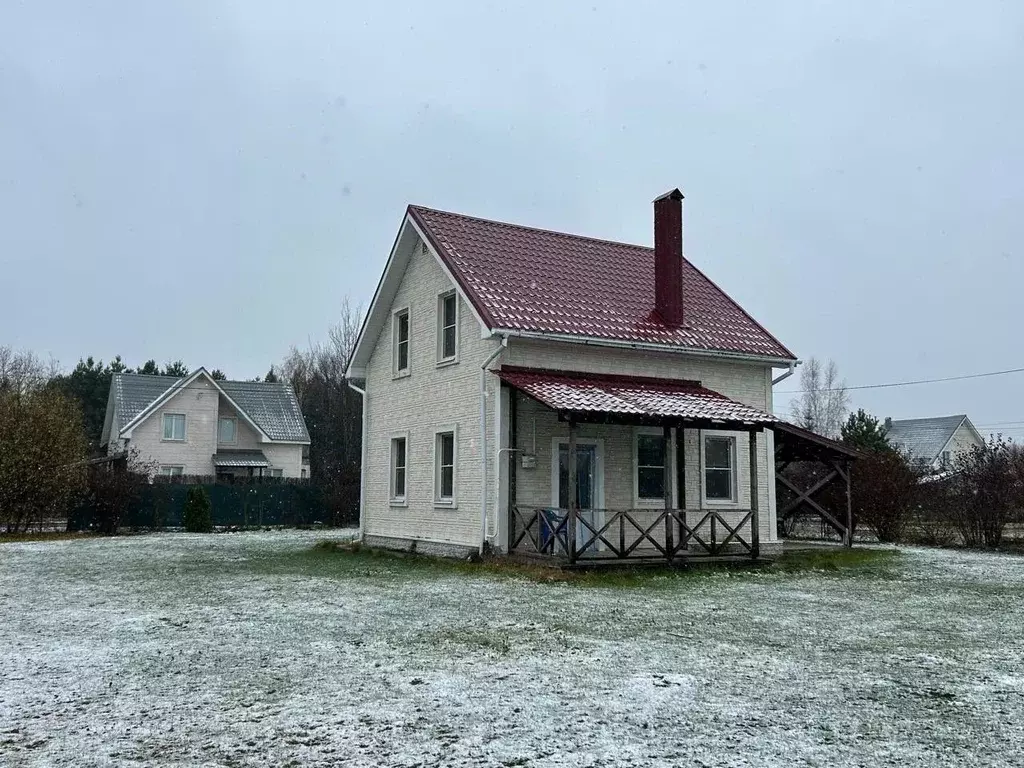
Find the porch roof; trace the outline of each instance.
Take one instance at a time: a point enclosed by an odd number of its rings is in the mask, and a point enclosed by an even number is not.
[[[506,366],[495,372],[505,382],[552,409],[558,411],[560,416],[585,421],[616,421],[641,424],[692,423],[696,426],[748,427],[774,425],[777,421],[771,414],[735,401],[694,381],[525,368]]]
[[[213,455],[213,463],[215,467],[268,467],[271,465],[261,450],[223,450]]]

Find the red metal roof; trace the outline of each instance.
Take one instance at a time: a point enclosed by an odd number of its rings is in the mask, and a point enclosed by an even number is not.
[[[649,343],[791,360],[796,357],[700,271],[684,259],[684,324],[678,328],[664,324],[654,311],[655,294],[654,283],[655,268],[654,249],[497,222],[410,205],[409,212],[447,266],[479,314],[491,328],[572,335],[638,343]]]
[[[661,418],[753,424],[772,424],[777,419],[761,410],[744,405],[691,381],[533,369],[506,366],[495,372],[503,380],[554,410],[579,414],[604,414],[656,419]]]

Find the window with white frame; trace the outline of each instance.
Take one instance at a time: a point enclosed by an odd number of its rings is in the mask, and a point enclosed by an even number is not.
[[[663,503],[665,494],[665,464],[667,460],[667,448],[662,431],[641,432],[636,434],[636,494],[638,501],[659,501]]]
[[[283,477],[283,469],[279,468],[269,468],[267,471],[267,476],[274,478],[279,478]]]
[[[438,303],[438,362],[454,362],[457,358],[457,297],[454,290],[439,296]]]
[[[236,442],[237,436],[237,419],[229,417],[220,417],[218,425],[218,442],[223,443],[228,443],[232,444]]]
[[[704,489],[705,499],[709,502],[732,503],[736,501],[736,437],[721,435],[705,435],[704,440]]]
[[[160,466],[160,475],[167,477],[179,477],[183,476],[183,466]]]
[[[435,502],[440,504],[451,505],[455,504],[455,455],[456,447],[455,430],[438,431],[435,435]]]
[[[185,422],[186,418],[184,414],[177,414],[165,413],[163,416],[163,440],[174,441],[185,441]]]
[[[394,375],[408,375],[410,368],[409,360],[410,350],[410,318],[408,309],[404,309],[395,313],[393,317],[393,325]]]
[[[391,444],[390,494],[392,503],[404,503],[406,498],[407,450],[407,436],[392,437]]]

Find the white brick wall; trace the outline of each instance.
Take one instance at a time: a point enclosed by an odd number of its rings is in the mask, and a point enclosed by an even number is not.
[[[476,547],[480,539],[480,446],[479,401],[480,366],[499,345],[495,339],[481,339],[481,327],[467,306],[459,299],[458,363],[438,368],[436,336],[438,296],[453,287],[430,253],[424,253],[417,242],[392,308],[410,307],[410,376],[393,378],[391,319],[386,322],[367,365],[365,484],[363,527],[364,535],[410,539]],[[434,429],[450,425],[457,426],[456,508],[437,508],[434,502]],[[408,432],[407,506],[390,505],[390,443],[393,433]],[[493,401],[498,389],[497,378],[488,374],[487,425],[493,430]],[[494,509],[493,493],[488,495],[492,516]],[[492,460],[489,475],[494,478]],[[494,455],[493,441],[488,454]]]
[[[559,343],[512,339],[503,359],[507,364],[552,369],[698,380],[705,386],[742,403],[765,410],[771,410],[771,368],[766,366],[704,359],[671,354],[660,354]],[[517,469],[517,501],[521,507],[552,505],[552,437],[568,440],[568,424],[558,421],[554,413],[530,398],[519,397],[518,416],[519,449],[532,451],[536,432],[536,469]],[[629,509],[637,507],[634,491],[634,426],[580,424],[578,430],[579,438],[599,438],[603,444],[604,468],[604,506],[608,509]],[[773,434],[758,436],[758,486],[760,533],[762,542],[776,541],[776,512],[769,482],[774,483],[774,464],[767,458],[774,456]],[[728,433],[737,439],[738,502],[734,507],[717,507],[725,519],[735,524],[750,506],[749,446],[747,432]],[[698,430],[688,430],[685,436],[687,509],[698,509],[701,497]]]

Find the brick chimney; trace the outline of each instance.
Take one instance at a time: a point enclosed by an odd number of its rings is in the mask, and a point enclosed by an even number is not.
[[[662,321],[668,326],[681,326],[683,322],[682,228],[682,207],[683,195],[679,189],[674,189],[654,200],[655,281],[655,308]]]

